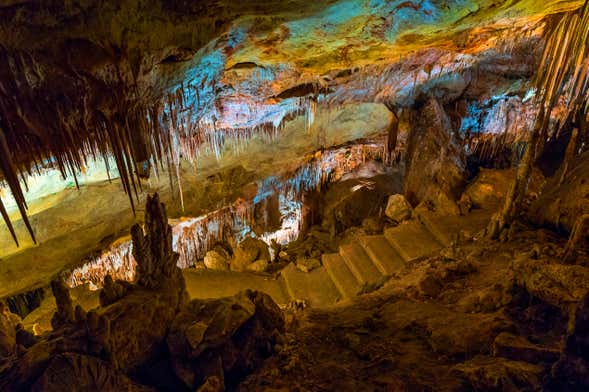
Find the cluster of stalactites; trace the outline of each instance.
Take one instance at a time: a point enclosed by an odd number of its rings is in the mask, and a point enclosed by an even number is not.
[[[11,63],[20,67],[5,67],[12,71],[11,78],[15,81],[13,86],[0,85],[0,172],[8,184],[26,225],[34,240],[34,232],[27,218],[27,207],[20,183],[27,187],[23,176],[19,182],[19,173],[31,172],[31,168],[42,166],[43,162],[53,162],[60,171],[64,179],[69,173],[78,186],[77,174],[87,165],[86,157],[103,158],[108,163],[108,157],[113,157],[133,211],[141,188],[141,178],[149,174],[150,169],[158,176],[160,170],[167,169],[171,188],[179,188],[181,202],[183,205],[180,165],[181,157],[193,162],[199,155],[204,145],[220,159],[225,143],[230,142],[231,149],[238,150],[255,135],[263,135],[274,138],[282,128],[287,117],[311,111],[308,121],[310,127],[316,106],[315,102],[310,103],[305,99],[296,100],[287,110],[286,116],[279,124],[265,123],[246,128],[234,128],[220,127],[204,117],[198,101],[196,105],[187,102],[183,85],[154,104],[147,104],[135,98],[121,98],[116,114],[108,116],[101,112],[90,112],[86,105],[81,109],[82,115],[65,115],[66,109],[51,110],[48,103],[23,94],[19,96],[10,96],[4,93],[9,90],[26,91],[33,88],[25,75],[31,73],[21,56],[14,55],[15,60]],[[17,237],[1,199],[0,212],[18,246]],[[29,116],[29,112],[19,108],[21,102],[35,114]],[[53,116],[39,120],[41,113],[51,112]],[[8,108],[17,108],[18,116],[8,112]],[[5,51],[6,58],[13,58]],[[19,163],[13,162],[16,158],[21,159]]]
[[[557,132],[567,126],[579,127],[586,132],[589,132],[587,125],[587,117],[589,113],[589,0],[584,5],[575,11],[564,14],[554,29],[550,32],[536,78],[536,83],[541,106],[538,127],[540,131],[540,140],[544,140],[548,131],[548,125],[551,114],[561,99],[564,102],[565,109],[561,111]]]

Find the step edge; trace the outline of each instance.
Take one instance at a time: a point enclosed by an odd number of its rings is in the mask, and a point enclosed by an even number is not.
[[[322,257],[323,264],[330,279],[342,297],[342,299],[351,299],[351,298],[356,295],[351,295],[347,294],[345,289],[343,288],[344,286],[335,275],[331,269],[331,268],[327,266],[331,263],[327,262],[325,262],[325,259],[327,255],[323,254]],[[352,276],[356,279],[353,275],[353,273],[352,272]],[[340,254],[336,254],[334,255],[338,255]]]
[[[342,249],[342,248],[347,246],[345,244],[344,246],[340,246],[339,253],[340,255],[344,260],[346,264],[356,279],[360,284],[360,286],[370,283],[361,276],[362,275],[351,260],[343,254]],[[348,244],[347,247],[348,246],[352,246],[355,244]],[[365,252],[362,246],[359,247]],[[368,258],[370,259],[369,255]]]
[[[287,278],[283,271],[291,267],[289,266],[293,263],[281,270],[281,276],[284,282],[284,286],[285,286],[288,297],[293,301],[299,299],[294,295],[294,291],[289,283]]]
[[[389,228],[391,229],[385,229],[384,236],[393,249],[399,254],[405,263],[410,263],[413,259],[398,245],[397,244],[395,240],[390,237],[394,237],[393,236],[389,234],[393,228]]]
[[[368,240],[367,238],[359,241],[361,244],[364,250],[369,257],[380,272],[382,275],[386,276],[390,275],[390,274],[385,266],[377,256],[370,248],[368,244]]]
[[[415,209],[416,214],[418,219],[425,228],[431,233],[433,238],[437,241],[444,247],[450,246],[452,242],[451,235],[446,235],[443,231],[438,228],[433,220],[422,211]]]

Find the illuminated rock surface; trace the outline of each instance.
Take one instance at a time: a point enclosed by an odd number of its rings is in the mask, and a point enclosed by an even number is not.
[[[589,196],[589,1],[409,0],[228,1],[124,0],[116,2],[0,0],[0,270],[0,390],[300,390],[583,391],[588,389]]]

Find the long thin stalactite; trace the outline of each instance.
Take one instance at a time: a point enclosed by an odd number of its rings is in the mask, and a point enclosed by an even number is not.
[[[488,235],[493,238],[497,238],[503,229],[509,226],[521,209],[521,205],[526,192],[527,185],[535,158],[539,156],[544,147],[544,143],[550,132],[550,122],[551,114],[560,99],[564,99],[566,103],[564,117],[560,122],[560,127],[573,124],[586,117],[589,111],[589,0],[587,0],[582,7],[575,11],[564,14],[558,24],[549,32],[541,61],[535,80],[537,92],[536,96],[540,105],[540,109],[538,114],[525,152],[516,174],[516,177],[509,190],[502,209],[493,217],[488,229]],[[561,131],[557,129],[554,133]]]

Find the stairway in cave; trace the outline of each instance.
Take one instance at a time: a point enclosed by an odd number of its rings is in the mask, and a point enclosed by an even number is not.
[[[382,235],[363,236],[359,238],[358,242],[341,246],[338,253],[326,254],[322,256],[323,266],[309,272],[302,272],[292,263],[280,272],[289,300],[305,300],[313,307],[327,307],[344,300],[348,300],[360,294],[374,290],[383,284],[391,275],[402,270],[406,265],[431,255],[443,248],[451,245],[463,230],[473,235],[484,229],[490,218],[490,211],[476,210],[465,216],[441,216],[420,207],[415,210],[414,218],[391,228],[386,229]]]
[[[188,269],[183,270],[188,292],[191,298],[218,298],[234,295],[241,290],[250,289],[265,291],[280,305],[285,305],[292,301],[303,300],[313,307],[319,308],[328,307],[343,301],[349,300],[361,294],[375,290],[383,284],[394,274],[402,270],[407,264],[432,255],[444,247],[450,246],[461,232],[469,232],[471,236],[476,234],[485,228],[494,210],[474,210],[464,216],[440,215],[420,206],[414,210],[414,218],[404,222],[397,226],[386,229],[382,235],[361,236],[356,243],[341,246],[338,253],[326,254],[322,256],[322,266],[309,272],[302,272],[292,262],[281,271],[278,278],[272,276],[247,272],[198,270]]]

